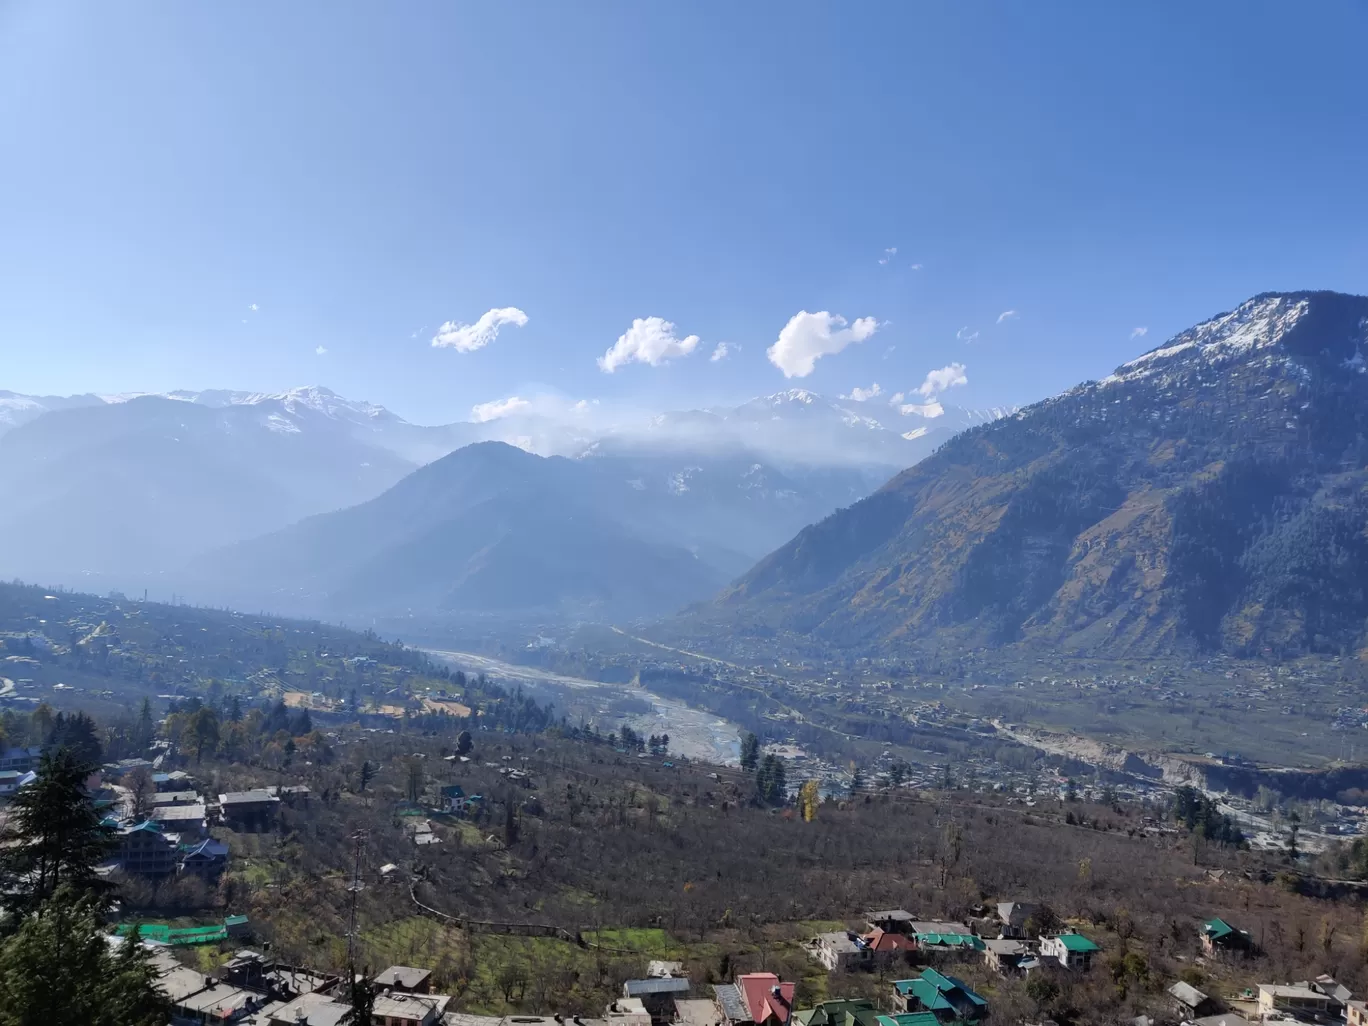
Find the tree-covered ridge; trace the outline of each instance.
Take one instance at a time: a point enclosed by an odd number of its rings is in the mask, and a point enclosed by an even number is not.
[[[1264,296],[1176,338],[1102,382],[1090,382],[1006,419],[967,431],[863,501],[811,527],[763,561],[722,598],[710,618],[736,617],[743,625],[807,633],[835,647],[897,649],[947,630],[962,639],[998,643],[1039,641],[1087,654],[1213,649],[1246,656],[1340,653],[1362,647],[1368,614],[1368,376],[1368,298],[1322,293]]]
[[[62,695],[98,712],[103,724],[97,732],[88,717],[58,713],[43,700],[37,707],[16,703],[0,714],[0,745],[75,746],[91,761],[144,755],[154,732],[152,703],[170,713],[166,733],[198,761],[209,751],[285,766],[302,747],[304,757],[325,755],[324,725],[363,720],[371,726],[450,734],[481,727],[519,732],[538,732],[557,722],[555,711],[519,689],[510,691],[487,679],[436,663],[421,651],[332,625],[223,611],[57,592],[16,584],[0,584],[0,685],[14,695],[60,701]]]

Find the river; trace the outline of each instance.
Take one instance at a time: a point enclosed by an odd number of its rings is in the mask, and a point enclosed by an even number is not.
[[[740,732],[737,726],[713,714],[694,708],[679,700],[658,695],[637,686],[599,682],[560,674],[538,668],[514,664],[478,654],[447,650],[423,649],[428,655],[470,673],[485,673],[490,679],[506,684],[520,684],[563,709],[573,703],[594,708],[601,714],[608,714],[614,700],[630,699],[650,705],[650,713],[632,713],[617,718],[636,731],[647,735],[669,733],[671,753],[706,762],[733,765],[739,762]]]

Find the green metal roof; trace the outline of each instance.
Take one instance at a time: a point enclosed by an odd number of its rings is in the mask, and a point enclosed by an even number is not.
[[[1100,950],[1099,946],[1081,934],[1072,933],[1059,935],[1057,939],[1067,951],[1077,953],[1095,952]]]
[[[958,1014],[959,1010],[946,995],[958,992],[962,1000],[966,1000],[977,1009],[987,1009],[987,1001],[975,992],[963,981],[928,968],[924,970],[920,978],[908,980],[895,981],[894,986],[898,992],[915,1000],[920,1007],[928,1012],[949,1011]]]
[[[814,1008],[796,1011],[792,1017],[804,1026],[876,1026],[878,1013],[872,1001],[864,999],[836,1000],[824,1002]]]
[[[924,933],[916,935],[916,940],[919,946],[971,948],[975,950],[982,950],[986,947],[981,939],[971,934],[933,933]]]
[[[1235,928],[1220,918],[1215,918],[1206,922],[1203,927],[1206,934],[1214,940],[1224,937],[1236,932]]]
[[[877,1020],[879,1026],[940,1026],[940,1022],[933,1012],[913,1012],[893,1015],[878,1015]]]

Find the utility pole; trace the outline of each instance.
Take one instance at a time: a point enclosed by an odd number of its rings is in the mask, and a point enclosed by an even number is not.
[[[365,830],[358,830],[352,837],[355,843],[353,879],[348,889],[351,893],[350,897],[347,964],[349,972],[355,975],[355,949],[357,925],[357,905],[358,895],[363,887],[360,877],[361,855],[366,834]]]

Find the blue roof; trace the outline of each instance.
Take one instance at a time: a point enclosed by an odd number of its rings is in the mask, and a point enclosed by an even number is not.
[[[191,845],[183,845],[182,850],[187,857],[203,854],[207,857],[227,857],[229,850],[227,844],[212,838],[208,838],[198,843]]]

